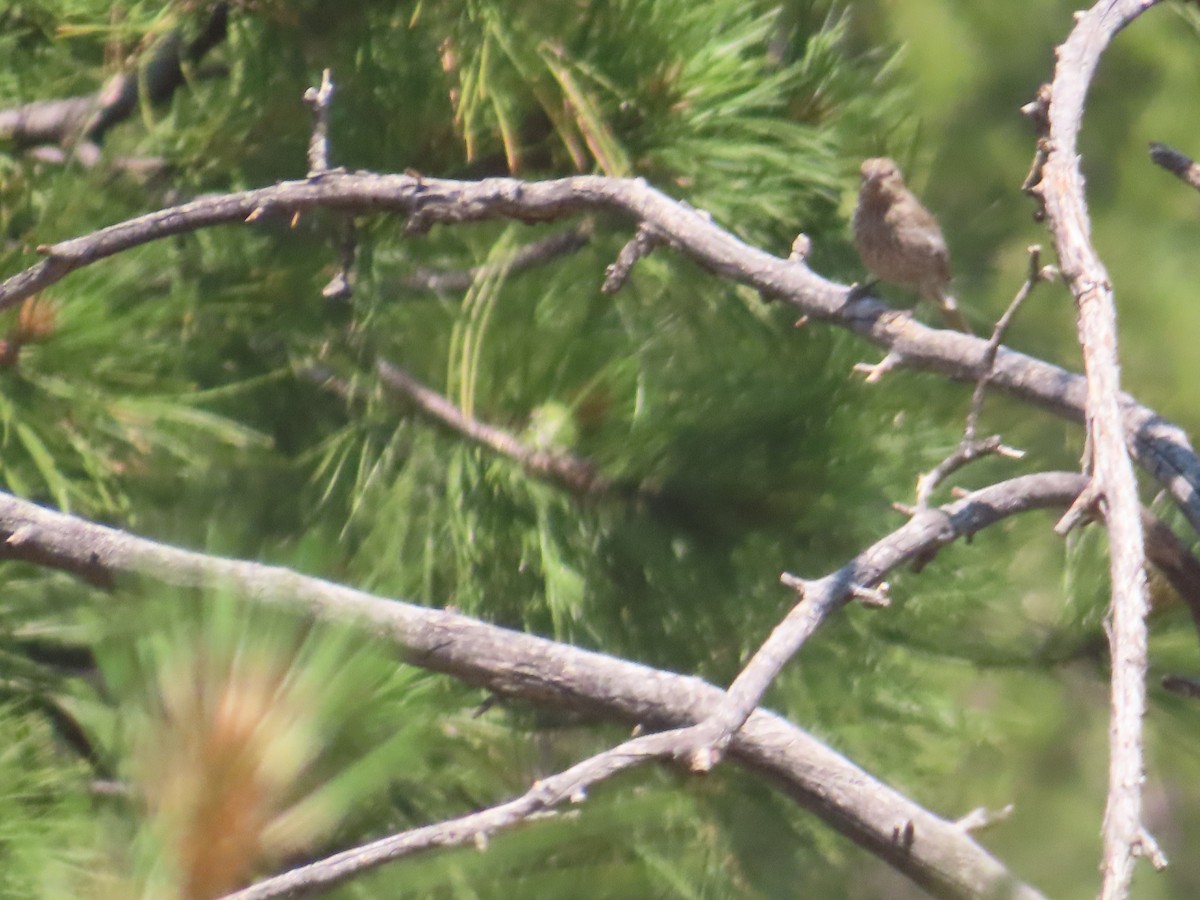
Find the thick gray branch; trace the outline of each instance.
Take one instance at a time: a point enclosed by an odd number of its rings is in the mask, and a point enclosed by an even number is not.
[[[165,103],[185,81],[184,65],[198,63],[208,51],[226,39],[229,8],[228,2],[217,2],[212,5],[198,34],[185,44],[181,33],[176,29],[164,36],[135,68],[117,75],[96,94],[48,101],[34,101],[15,108],[0,110],[0,137],[22,147],[51,143],[64,145],[77,140],[99,144],[109,129],[132,115],[142,94],[153,104]]]
[[[151,241],[221,224],[237,224],[269,215],[290,216],[322,207],[358,213],[389,212],[410,216],[410,227],[419,230],[440,224],[508,218],[526,221],[546,221],[600,209],[616,211],[650,227],[674,248],[712,271],[791,303],[806,315],[844,327],[889,351],[911,368],[933,371],[974,385],[986,372],[991,386],[1066,418],[1083,422],[1087,384],[1082,376],[1003,347],[988,368],[988,341],[958,333],[929,328],[869,297],[852,296],[848,287],[822,278],[797,259],[779,258],[742,242],[698,211],[670,199],[641,180],[584,176],[532,183],[500,178],[469,182],[334,171],[315,178],[244,192],[200,198],[190,203],[141,216],[88,235],[42,248],[48,258],[0,283],[0,309],[11,307],[83,266]],[[1195,529],[1200,532],[1200,463],[1184,431],[1126,395],[1119,400],[1125,437],[1138,461],[1171,494]]]
[[[128,572],[178,586],[225,586],[252,600],[295,608],[323,619],[358,622],[397,645],[411,663],[496,692],[545,705],[595,713],[614,720],[655,729],[685,727],[704,720],[719,708],[725,692],[696,678],[678,675],[494,626],[449,611],[429,609],[373,595],[277,567],[213,557],[164,545],[0,494],[0,554],[82,574],[93,579]],[[758,709],[749,718],[730,744],[730,758],[765,776],[805,808],[936,895],[946,897],[1038,897],[1037,892],[1015,880],[1006,869],[952,822],[939,818],[877,780],[811,736],[772,713]]]

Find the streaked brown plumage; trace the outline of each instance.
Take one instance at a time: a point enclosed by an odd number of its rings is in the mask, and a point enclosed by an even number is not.
[[[853,219],[854,240],[860,259],[874,278],[916,290],[921,298],[936,303],[947,326],[969,333],[973,333],[948,290],[951,279],[948,250],[938,222],[907,188],[896,164],[888,158],[872,158],[864,161],[861,167],[862,182]]]

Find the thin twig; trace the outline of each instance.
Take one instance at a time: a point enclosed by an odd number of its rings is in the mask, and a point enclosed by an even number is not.
[[[1015,808],[1013,804],[1008,804],[998,810],[989,810],[985,807],[977,807],[955,821],[957,826],[966,831],[977,832],[1010,819]]]
[[[320,177],[330,171],[329,160],[329,116],[335,89],[330,68],[323,69],[320,86],[307,88],[303,96],[304,102],[312,108],[313,126],[307,151],[310,178]],[[339,267],[331,279],[321,291],[321,296],[327,300],[346,301],[353,295],[353,273],[357,250],[357,231],[352,213],[337,216],[336,229],[338,235]]]
[[[402,279],[401,285],[405,290],[444,293],[465,291],[479,280],[496,274],[501,271],[508,274],[534,268],[577,251],[589,243],[593,234],[594,227],[590,220],[575,227],[531,242],[519,248],[509,257],[499,262],[489,263],[460,270],[445,271],[422,267],[417,267]]]
[[[359,386],[335,373],[330,367],[320,362],[313,362],[298,366],[295,370],[296,375],[313,383],[325,390],[339,397],[349,405],[363,399]]]
[[[601,288],[602,292],[609,294],[615,293],[623,287],[637,262],[648,255],[662,243],[662,239],[647,223],[640,223],[637,228],[634,237],[623,246],[616,260],[608,266]]]
[[[999,434],[980,440],[977,436],[978,421],[981,415],[987,386],[991,379],[997,354],[1005,333],[1017,312],[1039,281],[1045,280],[1050,276],[1040,265],[1040,246],[1029,246],[1029,267],[1026,279],[1004,313],[996,323],[984,351],[983,369],[975,384],[962,437],[958,446],[935,467],[918,478],[915,509],[926,509],[934,491],[949,476],[971,462],[992,455],[998,455],[1013,459],[1023,459],[1024,452],[1003,444]]]
[[[319,87],[311,87],[306,90],[303,97],[305,103],[312,108],[313,126],[307,151],[309,178],[329,171],[329,111],[335,91],[330,69],[326,67],[323,71]]]
[[[980,418],[987,386],[993,375],[995,360],[1005,333],[1022,305],[1039,282],[1047,279],[1048,273],[1044,271],[1040,263],[1041,248],[1037,245],[1032,245],[1028,248],[1029,265],[1026,279],[1004,313],[996,323],[985,349],[982,364],[983,371],[976,383],[972,396],[963,437],[964,444],[975,440],[979,418]]]
[[[346,301],[353,295],[353,274],[357,251],[357,229],[352,215],[339,216],[338,230],[341,236],[338,242],[339,254],[339,268],[328,284],[322,289],[321,294],[325,299],[333,301]]]
[[[995,455],[1003,456],[1012,459],[1019,459],[1025,456],[1023,452],[1003,444],[999,434],[981,440],[964,438],[954,451],[928,472],[920,476],[918,480],[915,510],[927,509],[933,492],[947,477],[967,465],[979,459]]]
[[[531,447],[510,433],[469,416],[445,397],[424,385],[401,368],[385,360],[378,360],[375,370],[386,387],[407,397],[424,414],[474,442],[485,446],[517,463],[532,475],[555,483],[579,495],[586,495],[618,492],[618,484],[601,476],[587,460],[560,450],[547,450]]]
[[[381,865],[431,850],[473,843],[484,844],[490,835],[533,819],[567,802],[582,803],[590,786],[638,765],[672,756],[680,732],[673,731],[634,738],[556,774],[539,780],[522,796],[466,816],[402,832],[340,853],[270,878],[226,896],[221,900],[266,900],[299,892],[324,891]]]

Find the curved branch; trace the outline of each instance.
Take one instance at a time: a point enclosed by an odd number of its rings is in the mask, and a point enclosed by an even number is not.
[[[704,721],[720,708],[726,693],[700,679],[679,675],[501,628],[449,611],[424,608],[370,594],[277,567],[213,557],[157,543],[0,494],[0,557],[30,560],[95,579],[96,572],[136,574],[173,585],[230,587],[249,599],[293,608],[326,620],[355,621],[396,644],[410,663],[498,693],[549,706],[587,712],[646,728],[682,728]],[[938,896],[959,898],[1010,897],[1031,900],[1041,895],[1020,882],[960,828],[920,807],[778,715],[759,709],[752,714],[729,744],[730,757],[760,774],[830,826]],[[975,493],[970,521],[976,529],[1025,509],[1070,503],[1083,482],[1077,474],[1028,475]]]
[[[1042,116],[1049,129],[1040,144],[1029,192],[1041,198],[1056,246],[1061,270],[1075,296],[1087,383],[1086,409],[1093,481],[1086,496],[1099,500],[1108,529],[1112,595],[1109,640],[1112,661],[1109,782],[1103,830],[1104,848],[1101,899],[1120,900],[1128,896],[1136,855],[1156,856],[1157,850],[1141,822],[1143,769],[1142,726],[1146,703],[1148,589],[1145,576],[1145,551],[1137,486],[1122,426],[1116,312],[1112,283],[1090,240],[1090,228],[1077,145],[1087,91],[1100,57],[1114,35],[1159,0],[1103,0],[1078,17],[1076,26],[1058,51],[1055,75],[1049,92],[1041,92]]]
[[[650,227],[675,249],[712,271],[794,305],[807,316],[841,326],[888,350],[909,368],[936,372],[952,379],[973,384],[986,374],[991,386],[1074,422],[1084,420],[1086,385],[1084,377],[1010,349],[1000,347],[990,367],[988,343],[984,339],[925,327],[910,316],[813,273],[800,258],[779,258],[743,242],[715,224],[705,214],[673,200],[640,180],[585,176],[533,183],[500,177],[474,182],[427,179],[420,176],[333,172],[303,181],[293,181],[255,190],[208,197],[131,219],[88,235],[39,248],[48,258],[0,283],[0,309],[9,308],[80,268],[115,254],[158,239],[223,224],[238,224],[271,215],[288,217],[322,207],[358,213],[391,212],[410,216],[410,230],[421,231],[439,222],[454,223],[505,218],[531,222],[548,221],[599,209],[616,211]],[[1168,491],[1193,526],[1200,532],[1200,461],[1183,430],[1125,394],[1120,401],[1126,442],[1142,466]]]
[[[787,574],[782,579],[802,596],[800,600],[773,631],[728,689],[726,700],[708,723],[716,733],[712,738],[716,751],[733,735],[759,703],[775,677],[828,616],[854,599],[865,595],[869,602],[886,596],[885,576],[907,563],[919,568],[931,561],[941,547],[971,535],[1008,516],[1033,509],[1058,507],[1071,503],[1086,484],[1084,477],[1071,473],[1043,473],[1015,478],[971,493],[961,499],[941,507],[918,510],[904,525],[870,546],[832,573],[812,582]]]
[[[565,770],[536,781],[526,793],[512,800],[454,819],[405,831],[342,852],[266,879],[227,895],[219,900],[267,900],[300,892],[307,894],[330,889],[376,867],[430,850],[485,841],[492,834],[519,824],[567,802],[580,802],[591,786],[638,765],[672,755],[678,730],[636,737],[576,764]]]
[[[11,141],[19,148],[50,143],[65,145],[79,139],[94,144],[101,143],[108,130],[131,115],[143,93],[154,104],[164,104],[185,81],[184,64],[196,64],[211,49],[226,39],[230,4],[222,0],[212,6],[197,35],[185,44],[180,30],[173,30],[159,40],[137,67],[114,76],[97,94],[46,101],[35,101],[13,108],[0,110],[0,138]]]

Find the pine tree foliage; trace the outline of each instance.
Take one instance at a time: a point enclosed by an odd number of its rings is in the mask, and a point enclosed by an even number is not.
[[[720,282],[662,247],[612,296],[598,289],[630,229],[603,216],[580,224],[583,246],[532,268],[517,263],[521,251],[565,226],[484,223],[410,235],[394,217],[358,217],[352,298],[322,298],[350,222],[330,212],[163,239],[82,270],[0,319],[0,471],[4,490],[179,544],[266,561],[726,684],[792,603],[779,572],[828,573],[888,528],[890,501],[911,499],[912,476],[940,460],[959,438],[966,394],[926,375],[880,390],[847,378],[864,347],[815,324],[799,329],[780,304]],[[800,231],[812,237],[814,267],[849,282],[862,276],[847,244],[846,216],[861,157],[888,152],[919,165],[932,138],[913,125],[912,55],[899,57],[881,5],[725,0],[259,2],[231,4],[227,41],[183,68],[184,86],[164,105],[142,92],[135,114],[106,133],[98,162],[52,161],[10,141],[0,154],[0,275],[28,266],[32,249],[197,196],[304,177],[311,119],[299,97],[329,67],[337,87],[330,124],[332,166],[435,176],[552,178],[581,173],[643,177],[751,242],[783,256]],[[24,565],[0,567],[0,882],[4,896],[213,897],[256,876],[391,832],[489,806],[623,737],[602,723],[501,703],[399,663],[368,638],[253,609],[233,598],[123,583],[106,593]],[[1105,593],[1092,534],[1061,550],[1032,519],[944,552],[923,575],[900,575],[888,614],[851,610],[827,626],[773,687],[768,703],[883,778],[947,813],[1028,787],[1007,755],[1015,745],[1085,741],[1047,707],[1096,691]],[[882,868],[749,776],[724,769],[701,781],[665,769],[641,770],[605,785],[581,808],[494,838],[489,847],[430,855],[377,871],[335,891],[334,896],[539,897],[885,896],[894,885]],[[0,11],[0,106],[92,93],[162,44],[198,31],[213,4],[19,0]],[[575,453],[633,492],[579,498],[420,415],[376,375],[380,360],[402,368],[467,412],[540,448]],[[994,414],[1047,459],[1075,463],[1074,436],[997,403]],[[202,857],[208,817],[249,823],[236,864]],[[1075,680],[1029,723],[1017,695],[1045,690],[1065,667]],[[1163,652],[1186,658],[1183,617],[1167,610]],[[1013,473],[1011,462],[984,462],[963,479],[980,484]],[[1176,708],[1161,743],[1182,742],[1186,715]],[[254,809],[214,806],[222,782]],[[961,28],[974,35],[1001,25],[975,11]],[[1017,240],[999,218],[982,230],[1001,244]],[[1075,791],[1055,810],[1087,819]],[[987,265],[966,264],[966,283],[983,284]],[[438,287],[420,283],[427,270],[451,276]],[[952,19],[948,3],[915,4]]]

